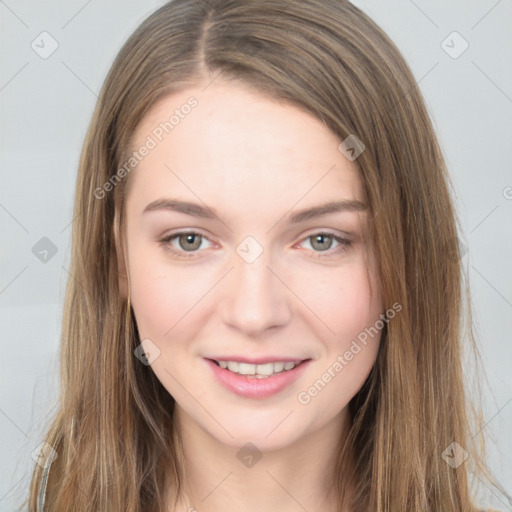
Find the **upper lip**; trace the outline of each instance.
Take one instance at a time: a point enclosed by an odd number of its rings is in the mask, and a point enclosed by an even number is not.
[[[206,357],[206,359],[210,359],[216,361],[229,361],[238,362],[257,365],[262,364],[277,362],[287,362],[300,363],[310,358],[297,358],[282,356],[269,356],[255,357],[253,358],[241,355],[230,355],[228,356],[218,356]]]

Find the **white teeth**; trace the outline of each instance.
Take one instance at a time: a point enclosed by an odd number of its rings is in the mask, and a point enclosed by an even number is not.
[[[274,372],[278,373],[282,371],[284,369],[285,363],[281,362],[276,362],[278,363],[273,363],[274,367]]]
[[[264,364],[260,364],[255,367],[255,373],[266,376],[272,375],[274,372],[274,364],[272,362]]]
[[[227,362],[227,368],[231,371],[237,373],[238,373],[238,369],[239,367],[238,362],[234,362],[231,361]]]
[[[242,375],[254,375],[256,372],[256,366],[253,364],[242,363],[238,363],[238,373]]]
[[[292,369],[300,363],[288,362],[271,362],[258,365],[233,361],[218,361],[220,367],[241,375],[252,376],[256,378],[263,378]]]

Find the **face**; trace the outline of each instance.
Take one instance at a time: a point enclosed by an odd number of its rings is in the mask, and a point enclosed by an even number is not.
[[[377,357],[380,333],[362,344],[360,334],[377,322],[383,310],[373,269],[370,247],[363,239],[367,215],[362,207],[362,187],[355,162],[349,161],[337,148],[342,141],[313,116],[292,106],[276,102],[241,86],[215,82],[204,91],[192,88],[159,101],[136,129],[135,148],[150,148],[127,179],[131,180],[126,206],[126,259],[121,261],[121,269],[129,274],[130,299],[149,367],[176,401],[179,415],[225,445],[239,447],[250,441],[263,450],[284,447],[337,421],[368,375]],[[239,375],[236,371],[262,374],[275,373],[270,377]],[[337,208],[317,210],[328,203],[337,203]],[[299,364],[289,371],[284,362]]]

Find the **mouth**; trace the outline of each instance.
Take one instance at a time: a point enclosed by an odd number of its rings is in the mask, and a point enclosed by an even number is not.
[[[203,358],[210,368],[216,380],[222,387],[235,394],[246,398],[263,399],[276,395],[288,388],[302,375],[313,359],[278,361],[261,363],[257,364],[230,360]]]

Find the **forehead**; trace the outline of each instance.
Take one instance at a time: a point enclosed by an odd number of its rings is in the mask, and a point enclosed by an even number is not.
[[[165,97],[155,104],[139,125],[134,136],[133,150],[146,145],[152,146],[131,174],[130,200],[141,204],[168,194],[179,195],[221,205],[229,198],[231,206],[246,209],[255,202],[261,208],[290,207],[299,201],[309,202],[342,199],[362,199],[360,179],[356,164],[348,160],[338,149],[341,139],[331,132],[319,119],[295,106],[267,98],[250,89],[237,84],[214,82],[205,89],[193,88]]]

